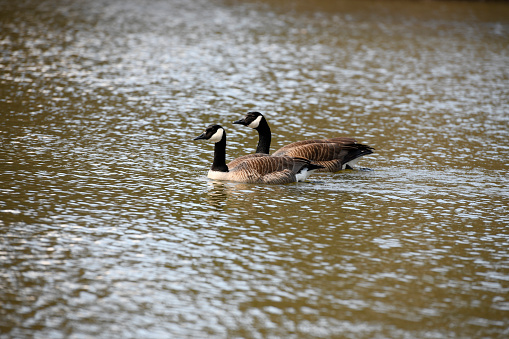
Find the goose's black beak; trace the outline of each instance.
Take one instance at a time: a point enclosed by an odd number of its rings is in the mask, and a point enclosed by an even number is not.
[[[239,124],[246,125],[245,119],[243,118],[239,120],[233,122],[233,124]]]
[[[206,139],[205,133],[203,133],[197,137],[192,140],[195,140]]]

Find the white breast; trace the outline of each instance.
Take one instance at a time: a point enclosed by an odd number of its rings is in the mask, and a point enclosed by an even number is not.
[[[229,180],[229,172],[225,172],[209,170],[208,174],[208,178],[216,180]]]

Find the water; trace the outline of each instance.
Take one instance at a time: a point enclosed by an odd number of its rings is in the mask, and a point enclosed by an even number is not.
[[[5,338],[93,338],[314,337],[377,338],[499,338],[509,336],[509,112],[509,6],[498,3],[359,2],[251,1],[119,1],[27,0],[22,2],[0,1],[1,98],[0,255],[0,337]],[[230,124],[251,109],[264,112],[273,130],[273,150],[293,141],[320,137],[351,136],[376,148],[376,153],[364,158],[358,165],[370,169],[313,175],[308,182],[279,186],[210,182],[205,176],[212,160],[212,145],[192,140],[210,123],[220,123],[227,129],[229,159],[254,151],[257,137],[253,130]]]

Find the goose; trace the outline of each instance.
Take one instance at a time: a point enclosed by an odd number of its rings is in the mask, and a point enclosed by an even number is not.
[[[316,170],[323,168],[323,166],[311,163],[310,160],[301,157],[279,156],[266,156],[246,158],[242,161],[238,162],[235,166],[227,165],[225,160],[226,154],[226,133],[223,127],[219,125],[211,125],[206,128],[204,132],[192,140],[198,140],[203,139],[214,143],[214,158],[212,166],[208,173],[208,178],[219,180],[226,180],[247,183],[284,184],[303,181]]]
[[[353,167],[362,156],[373,153],[373,148],[369,146],[357,143],[354,138],[346,137],[336,137],[328,139],[314,139],[295,142],[284,146],[272,154],[272,156],[286,156],[301,157],[309,159],[315,164],[322,165],[324,168],[317,170],[323,172],[335,172],[345,169],[353,169]],[[244,118],[233,122],[235,124],[240,124],[257,130],[259,135],[259,139],[255,154],[249,156],[257,157],[269,155],[271,139],[271,130],[264,116],[258,112],[248,112]]]

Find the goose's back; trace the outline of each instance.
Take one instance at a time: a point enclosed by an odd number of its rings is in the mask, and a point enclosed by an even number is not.
[[[301,157],[309,159],[313,161],[326,161],[340,158],[345,156],[348,152],[351,147],[342,144],[334,143],[311,143],[307,144],[285,150],[285,156],[296,157]]]
[[[249,159],[261,157],[269,156],[268,154],[258,153],[254,153],[256,154],[251,154],[242,156],[235,159],[228,163],[227,166],[230,170],[231,169],[237,166],[246,160]]]
[[[275,152],[274,151],[273,156],[280,156],[289,155],[288,152],[299,148],[303,146],[311,145],[324,144],[352,145],[356,143],[356,139],[347,137],[335,137],[337,138],[321,139],[313,139],[295,142],[284,146]]]
[[[296,157],[303,157],[309,159],[314,163],[325,167],[325,168],[318,170],[324,172],[335,172],[344,169],[346,164],[351,161],[364,155],[372,153],[372,148],[366,145],[348,142],[349,143],[343,142],[345,138],[338,138],[343,140],[328,142],[324,140],[320,142],[308,143],[295,147],[287,148],[284,152],[285,156]]]
[[[246,159],[235,167],[231,168],[230,171],[231,180],[240,181],[250,183],[261,183],[282,184],[294,182],[296,181],[296,175],[302,168],[304,166],[309,164],[309,160],[300,158],[267,156],[267,157],[260,156]]]

